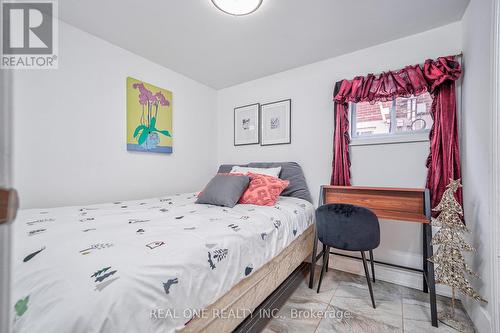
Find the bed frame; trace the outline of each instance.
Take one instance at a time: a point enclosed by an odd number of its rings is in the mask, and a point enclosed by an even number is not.
[[[242,314],[243,309],[249,315],[249,310],[253,312],[272,294],[276,291],[279,286],[293,274],[307,257],[311,254],[315,237],[315,225],[313,224],[307,228],[304,232],[277,256],[263,266],[248,277],[238,283],[234,287],[206,309],[207,317],[197,317],[190,321],[180,332],[212,332],[216,333],[231,332],[237,328],[245,319],[243,316],[236,318],[221,318],[213,315],[221,312]],[[255,330],[255,323],[251,323],[248,329],[244,328],[237,329],[241,332],[250,332]]]

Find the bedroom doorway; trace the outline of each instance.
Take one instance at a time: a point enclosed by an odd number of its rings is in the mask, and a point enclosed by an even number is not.
[[[10,276],[11,246],[11,229],[9,224],[15,215],[17,204],[15,191],[8,190],[12,184],[11,173],[11,128],[11,116],[10,112],[11,108],[11,73],[6,70],[0,70],[0,268],[0,332],[10,332]]]

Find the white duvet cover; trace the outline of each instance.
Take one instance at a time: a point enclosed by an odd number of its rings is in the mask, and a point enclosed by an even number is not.
[[[275,207],[237,205],[233,209],[194,203],[196,196],[192,193],[145,200],[74,207],[22,210],[14,224],[13,303],[15,332],[72,332],[171,332],[182,328],[200,310],[214,302],[236,284],[277,255],[313,222],[314,208],[309,202],[297,198],[281,197]]]

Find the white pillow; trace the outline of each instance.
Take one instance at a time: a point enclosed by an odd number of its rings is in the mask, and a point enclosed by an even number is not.
[[[249,173],[249,172],[257,174],[267,175],[279,178],[279,175],[281,171],[281,167],[269,168],[255,168],[247,167],[233,166],[230,172],[231,173],[240,173],[245,175]]]

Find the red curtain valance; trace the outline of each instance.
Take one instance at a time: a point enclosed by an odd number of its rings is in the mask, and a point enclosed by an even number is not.
[[[433,93],[438,86],[447,80],[455,80],[459,78],[461,74],[461,68],[459,63],[454,60],[454,56],[440,57],[436,60],[426,60],[423,71],[420,65],[407,66],[401,70],[385,72],[377,76],[370,74],[366,76],[358,76],[351,80],[342,80],[339,91],[334,97],[334,101],[342,104],[352,102],[367,102],[374,103],[380,101],[389,101],[397,97],[409,97],[412,95],[419,95],[426,92]]]
[[[358,76],[351,80],[343,80],[337,83],[334,93],[335,109],[334,156],[332,164],[333,170],[331,180],[331,185],[350,185],[349,130],[348,102],[367,102],[390,101],[397,97],[408,97],[428,92],[433,95],[433,101],[431,112],[434,122],[430,134],[430,153],[427,161],[428,173],[426,186],[430,189],[431,195],[432,207],[435,207],[441,198],[445,188],[450,179],[457,179],[461,178],[456,110],[455,82],[461,75],[461,64],[455,60],[455,56],[446,56],[434,60],[430,59],[426,60],[422,70],[420,65],[407,66],[401,70],[385,72],[377,76],[370,74],[366,76]],[[456,194],[458,201],[462,204],[462,194],[460,188]]]

